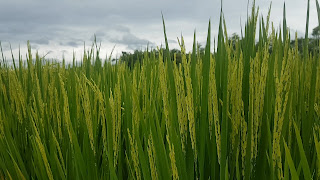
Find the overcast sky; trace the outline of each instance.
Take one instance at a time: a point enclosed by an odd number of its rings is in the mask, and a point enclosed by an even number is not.
[[[135,49],[145,49],[147,45],[155,47],[159,46],[164,43],[161,13],[164,15],[169,43],[170,48],[178,48],[177,37],[183,34],[188,52],[191,49],[194,29],[197,34],[197,41],[202,44],[205,44],[208,23],[210,18],[211,20],[213,37],[217,36],[218,25],[221,5],[220,0],[145,0],[55,0],[49,1],[45,0],[0,0],[0,38],[6,58],[11,59],[9,43],[11,43],[14,53],[16,56],[20,45],[23,58],[25,58],[27,40],[30,40],[33,52],[38,51],[41,56],[50,53],[45,57],[61,59],[63,54],[67,60],[71,62],[72,52],[75,51],[78,61],[83,53],[85,41],[87,49],[92,43],[94,33],[98,41],[102,43],[101,50],[101,55],[103,59],[109,54],[115,45],[113,56],[118,56],[124,51],[131,51]],[[244,25],[247,14],[247,0],[223,0],[223,10],[229,35],[233,33],[240,34],[240,25]],[[301,37],[305,31],[307,4],[307,0],[286,0],[287,24],[293,33],[296,30]],[[278,28],[282,20],[283,6],[284,0],[276,0],[272,2],[271,19]],[[310,27],[309,33],[318,24],[315,0],[310,0]],[[271,0],[256,0],[256,5],[260,7],[259,15],[266,16]]]

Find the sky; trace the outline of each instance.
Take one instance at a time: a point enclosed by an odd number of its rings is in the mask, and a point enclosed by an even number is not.
[[[16,59],[20,48],[21,54],[24,60],[27,49],[27,41],[30,40],[33,53],[38,52],[40,56],[44,56],[50,59],[61,59],[65,57],[66,61],[72,61],[72,56],[75,52],[76,59],[80,60],[85,48],[90,48],[95,35],[101,46],[100,56],[103,60],[112,52],[112,57],[119,57],[123,51],[132,52],[136,49],[145,50],[147,46],[154,48],[159,47],[164,44],[164,39],[161,12],[164,16],[170,49],[179,47],[177,39],[183,35],[187,51],[191,51],[194,30],[198,42],[204,46],[206,39],[209,19],[211,23],[211,33],[213,38],[217,36],[221,4],[221,0],[97,0],[0,0],[0,38],[5,58],[11,60],[10,44]],[[303,36],[305,32],[307,5],[307,0],[274,0],[272,5],[270,18],[276,28],[281,25],[283,14],[283,4],[286,3],[287,24],[292,34],[297,32],[299,36]],[[244,28],[247,11],[248,0],[223,0],[222,8],[226,22],[228,34],[241,33],[241,24]],[[318,25],[316,6],[315,0],[310,0],[310,23],[309,32]],[[256,0],[256,6],[259,6],[259,15],[266,18],[271,0]],[[249,1],[249,13],[252,5],[252,0]]]

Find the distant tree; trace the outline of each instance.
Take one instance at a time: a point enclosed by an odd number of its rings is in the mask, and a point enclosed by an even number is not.
[[[319,48],[320,32],[320,26],[318,26],[314,28],[312,32],[312,36],[314,37],[313,41],[310,42],[311,44],[312,51],[313,49],[315,52],[319,52]]]
[[[298,48],[298,52],[301,54],[303,54],[303,46],[304,38],[298,38],[297,40]],[[290,44],[292,48],[296,48],[295,47],[296,40],[291,40]]]
[[[308,45],[308,49],[309,53],[317,53],[319,50],[319,39],[315,38],[310,38],[309,41]],[[300,54],[303,54],[303,48],[305,39],[303,38],[299,38],[297,39],[298,45],[298,50]],[[292,40],[290,43],[291,47],[294,48],[295,46],[295,41],[297,40]]]
[[[205,53],[205,48],[201,46],[203,45],[199,44],[201,43],[197,43],[198,53],[201,55],[199,56],[203,56]]]
[[[238,34],[237,33],[233,33],[230,39],[231,40],[234,42],[237,42],[235,41],[240,40],[240,38]]]
[[[314,28],[312,32],[312,36],[317,39],[319,39],[320,35],[320,26],[318,26]]]
[[[177,49],[174,49],[170,50],[171,59],[174,60],[174,56],[176,56],[176,63],[178,63],[178,64],[182,62],[181,51]]]
[[[236,46],[236,43],[241,40],[240,39],[240,38],[238,34],[234,33],[233,33],[231,37],[229,37],[229,45],[232,41],[232,46],[235,50]]]

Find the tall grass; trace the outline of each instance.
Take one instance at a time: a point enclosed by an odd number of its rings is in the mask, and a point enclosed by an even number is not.
[[[0,66],[0,179],[220,179],[320,179],[320,173],[320,78],[319,53],[308,53],[308,34],[309,4],[308,0],[307,20],[304,52],[299,54],[297,40],[294,48],[290,46],[290,35],[286,25],[285,7],[282,29],[277,31],[269,21],[270,9],[266,20],[258,17],[258,9],[253,5],[251,14],[248,18],[241,39],[231,43],[228,36],[225,22],[221,11],[217,49],[215,53],[210,52],[211,36],[211,26],[209,21],[207,43],[204,56],[201,56],[194,37],[193,51],[189,54],[186,53],[183,37],[179,39],[182,63],[177,63],[175,55],[171,57],[167,40],[164,19],[163,23],[166,48],[151,53],[146,52],[142,60],[136,63],[132,69],[127,66],[126,62],[120,62],[114,65],[100,59],[98,46],[94,43],[91,49],[85,50],[83,60],[79,63],[70,64],[51,62],[33,54],[29,43],[27,61],[23,61],[20,54],[18,60],[19,66],[8,66],[4,61]],[[259,27],[258,36],[255,29]]]

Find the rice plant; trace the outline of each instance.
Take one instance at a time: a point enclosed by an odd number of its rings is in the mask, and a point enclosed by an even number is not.
[[[192,52],[187,54],[183,37],[179,39],[182,63],[177,63],[176,55],[170,56],[164,19],[163,24],[166,47],[155,51],[146,51],[141,61],[134,64],[133,68],[128,67],[128,62],[120,61],[114,65],[99,58],[99,49],[95,41],[90,50],[85,50],[82,61],[69,64],[47,60],[31,52],[31,46],[28,42],[27,60],[23,61],[21,56],[10,66],[4,60],[0,65],[0,179],[191,179],[320,179],[320,56],[319,52],[308,52],[309,0],[308,3],[306,30],[303,52],[299,54],[297,36],[295,46],[290,45],[291,36],[286,25],[285,7],[284,5],[283,28],[276,30],[270,20],[271,4],[266,20],[258,15],[259,9],[253,5],[251,14],[248,18],[241,38],[233,42],[229,38],[223,14],[221,11],[216,50],[211,52],[211,25],[209,21],[207,41],[204,55],[200,54],[195,33]],[[320,25],[320,8],[316,0],[319,19]]]

